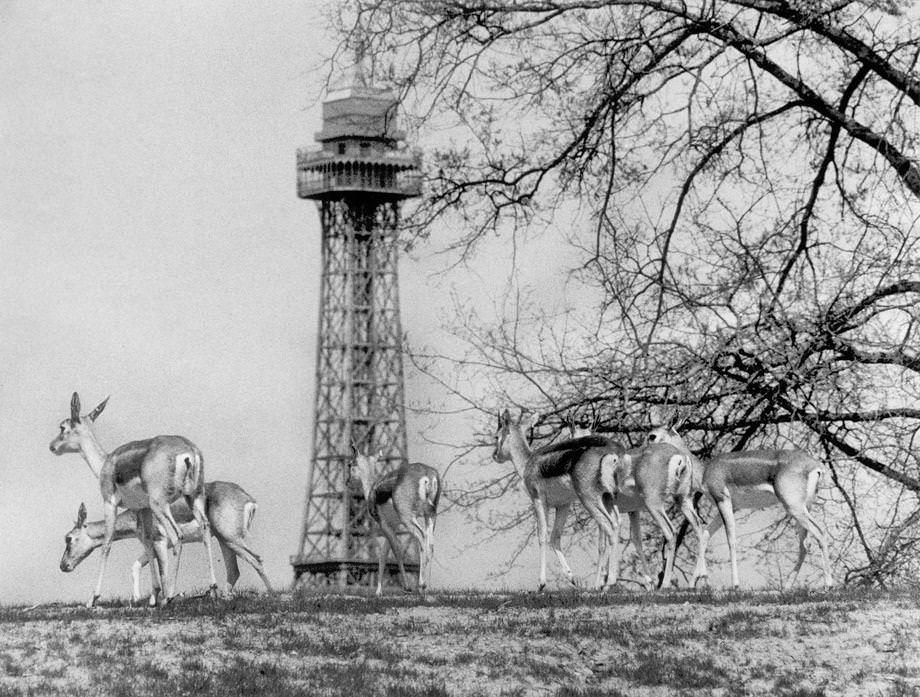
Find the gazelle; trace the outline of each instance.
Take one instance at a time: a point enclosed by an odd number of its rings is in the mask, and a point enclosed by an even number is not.
[[[638,556],[646,587],[654,585],[650,576],[642,539],[639,511],[647,510],[665,538],[665,565],[660,586],[670,587],[676,553],[676,532],[667,514],[667,509],[672,500],[678,503],[688,522],[702,540],[703,524],[692,504],[693,482],[699,482],[701,475],[699,467],[693,467],[693,461],[672,444],[651,443],[631,449],[623,453],[616,503],[619,510],[629,514],[631,538]],[[573,438],[591,436],[597,423],[596,417],[592,422],[569,420],[569,430]]]
[[[821,552],[825,587],[833,586],[824,532],[809,512],[808,506],[814,498],[824,469],[820,463],[804,451],[795,449],[762,449],[722,453],[710,459],[703,469],[700,488],[711,495],[717,505],[720,516],[712,520],[701,538],[697,569],[694,573],[694,584],[698,577],[707,575],[705,565],[705,552],[709,539],[724,524],[730,554],[732,584],[736,589],[740,584],[737,562],[735,512],[739,510],[760,510],[779,503],[795,522],[799,541],[799,555],[793,572],[797,575],[806,555],[805,540],[810,532],[817,541]],[[672,444],[698,462],[673,426],[661,426],[650,431],[647,439],[652,443],[666,442]]]
[[[614,565],[611,578],[611,549],[614,560],[619,559],[618,542],[619,512],[615,503],[617,473],[623,452],[621,446],[602,436],[588,436],[552,444],[536,450],[531,448],[522,423],[523,415],[515,422],[506,408],[499,416],[492,459],[496,462],[512,462],[531,500],[536,518],[540,565],[539,574],[539,591],[546,586],[546,551],[549,508],[555,509],[555,517],[549,542],[569,582],[575,585],[574,575],[561,549],[561,536],[572,504],[579,500],[597,524],[599,529],[599,552],[595,585],[604,589],[617,582],[618,565]]]
[[[183,535],[169,505],[180,497],[184,498],[201,530],[207,550],[212,594],[217,587],[212,557],[209,526],[205,510],[206,497],[202,456],[198,448],[185,438],[178,436],[158,436],[146,440],[130,442],[107,454],[97,440],[92,425],[106,406],[108,397],[87,415],[80,416],[80,397],[75,391],[72,396],[70,417],[60,423],[60,433],[49,445],[53,454],[80,453],[99,481],[104,507],[105,520],[100,571],[93,595],[88,604],[91,608],[100,597],[111,545],[114,539],[118,506],[126,508],[136,513],[139,536],[149,558],[157,562],[150,564],[152,588],[149,604],[154,607],[159,600],[168,601],[174,590],[167,587],[165,597],[161,599],[162,582],[169,578],[167,544],[175,546]]]
[[[397,537],[400,528],[405,528],[414,538],[418,546],[420,559],[418,582],[419,591],[424,593],[430,581],[431,563],[433,556],[433,536],[441,490],[440,474],[432,467],[419,463],[402,464],[394,470],[379,475],[377,469],[381,454],[370,455],[359,452],[353,445],[355,470],[363,491],[369,515],[379,526],[398,563],[402,588],[408,589],[403,559]],[[387,545],[381,544],[378,551],[378,572],[376,594],[381,595],[387,549]]]
[[[237,557],[241,558],[253,567],[264,583],[268,591],[272,593],[272,587],[263,569],[260,557],[248,546],[247,539],[258,504],[242,487],[232,482],[214,481],[206,484],[207,502],[206,511],[212,533],[220,545],[227,576],[227,593],[231,592],[240,575]],[[70,572],[103,543],[105,526],[103,520],[86,522],[86,507],[81,503],[74,527],[65,535],[65,549],[60,564],[61,571]],[[181,545],[203,541],[201,530],[184,501],[179,500],[170,506],[183,534]],[[137,537],[137,518],[132,511],[123,511],[117,515],[114,540]],[[145,552],[132,564],[132,597],[136,603],[140,598],[140,571],[150,560]],[[172,585],[178,572],[178,559]]]

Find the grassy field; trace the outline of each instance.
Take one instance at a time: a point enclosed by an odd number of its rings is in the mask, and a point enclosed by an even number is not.
[[[0,609],[0,695],[228,696],[266,694],[281,696],[327,694],[420,696],[455,695],[776,695],[784,697],[920,695],[920,595],[906,592],[843,591],[832,592],[756,593],[688,592],[648,593],[434,593],[426,601],[413,596],[366,597],[339,595],[241,595],[221,600],[187,599],[155,612],[114,603],[92,611],[70,604]]]

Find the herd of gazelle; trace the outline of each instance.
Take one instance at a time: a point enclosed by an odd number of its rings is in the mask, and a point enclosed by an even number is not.
[[[560,539],[572,504],[580,502],[599,527],[599,552],[596,585],[602,589],[617,581],[619,560],[619,520],[621,511],[630,513],[630,530],[646,586],[652,585],[643,548],[638,512],[646,509],[661,531],[666,543],[665,566],[661,584],[666,587],[671,584],[676,546],[676,532],[666,512],[671,503],[677,503],[699,539],[692,585],[708,576],[705,555],[710,537],[724,525],[729,547],[733,588],[740,586],[736,549],[735,513],[740,510],[760,510],[779,503],[795,524],[799,540],[799,555],[793,572],[797,575],[806,555],[805,540],[809,534],[815,537],[820,549],[826,587],[833,585],[824,533],[807,508],[815,495],[824,467],[804,451],[793,449],[753,450],[719,454],[704,464],[691,453],[674,426],[652,428],[642,446],[629,450],[613,439],[572,427],[571,438],[533,450],[528,437],[539,416],[528,422],[523,412],[516,420],[506,409],[499,415],[493,459],[498,462],[512,461],[533,504],[540,555],[539,589],[546,585],[546,552],[549,510],[555,510],[555,519],[549,541],[567,578],[574,584],[574,576],[561,550]],[[693,506],[693,496],[698,493],[708,494],[715,501],[719,514],[706,528]]]
[[[140,600],[140,569],[149,564],[152,591],[148,601],[152,607],[169,601],[175,594],[175,582],[182,542],[203,542],[207,551],[212,595],[217,589],[210,540],[212,533],[220,546],[226,570],[228,592],[239,578],[238,557],[252,565],[270,593],[272,589],[259,557],[246,543],[258,504],[239,484],[219,481],[205,482],[202,454],[194,444],[180,436],[161,436],[127,443],[108,453],[101,447],[92,426],[107,404],[108,397],[88,414],[82,415],[79,394],[72,394],[69,417],[60,422],[60,432],[49,445],[53,454],[80,453],[99,482],[105,518],[88,523],[85,505],[81,503],[74,527],[65,535],[65,549],[59,568],[68,573],[97,548],[103,548],[98,579],[89,606],[94,606],[100,597],[112,542],[132,538],[139,539],[145,550],[132,567],[133,600]],[[423,592],[429,582],[435,520],[441,485],[437,470],[418,463],[404,464],[389,472],[377,472],[380,457],[356,452],[355,468],[363,486],[370,517],[379,525],[399,564],[403,588],[408,588],[402,553],[396,535],[403,527],[414,537],[419,547],[420,565],[418,586]],[[381,593],[386,547],[381,544],[377,592]],[[169,574],[169,548],[177,555],[175,573]]]
[[[630,515],[630,532],[646,588],[653,584],[643,546],[639,512],[646,510],[665,537],[665,566],[660,584],[667,587],[672,581],[677,535],[666,509],[676,502],[698,537],[697,557],[692,584],[708,576],[705,554],[710,537],[724,525],[731,559],[732,586],[739,587],[736,547],[735,513],[740,510],[760,510],[779,502],[796,525],[800,551],[794,571],[797,575],[806,555],[805,540],[810,533],[819,542],[826,587],[832,584],[824,532],[808,510],[823,471],[821,464],[802,450],[758,450],[722,453],[704,464],[691,453],[673,425],[653,428],[642,445],[629,450],[613,439],[571,426],[570,438],[533,450],[529,439],[536,420],[514,419],[507,409],[500,414],[492,460],[512,462],[534,507],[539,548],[539,589],[546,586],[546,549],[548,541],[572,585],[576,579],[563,553],[560,540],[573,504],[581,504],[598,525],[598,556],[595,585],[605,589],[618,581],[620,561],[619,525],[621,512]],[[251,565],[271,592],[260,558],[246,542],[258,504],[238,484],[218,481],[205,483],[201,451],[182,436],[161,436],[127,443],[107,454],[97,439],[92,426],[109,399],[82,416],[79,395],[73,394],[70,414],[49,446],[53,454],[80,453],[99,482],[105,518],[89,523],[82,503],[74,527],[68,532],[60,569],[70,572],[97,547],[103,548],[100,569],[90,606],[99,600],[112,542],[137,537],[145,549],[132,568],[133,598],[139,600],[139,570],[149,563],[151,582],[150,606],[169,601],[175,593],[175,573],[169,575],[169,548],[178,556],[183,542],[202,541],[207,551],[212,594],[217,589],[210,539],[213,533],[222,551],[230,591],[239,578],[238,557]],[[353,445],[353,472],[361,484],[369,516],[387,542],[378,547],[377,595],[381,593],[388,546],[395,553],[403,589],[409,587],[397,534],[403,530],[413,537],[419,552],[418,589],[424,593],[430,582],[434,530],[442,484],[438,471],[420,463],[401,464],[396,468],[380,472],[382,454],[369,455]],[[695,494],[709,494],[720,513],[706,527],[692,504]],[[547,526],[551,508],[555,515],[551,534]]]

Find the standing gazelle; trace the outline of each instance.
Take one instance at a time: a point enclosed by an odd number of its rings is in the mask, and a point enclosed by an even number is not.
[[[710,538],[721,526],[725,526],[731,562],[732,585],[736,588],[740,585],[737,562],[735,512],[739,510],[761,510],[779,502],[795,523],[799,542],[799,554],[793,573],[798,574],[806,556],[805,540],[810,532],[817,541],[821,552],[825,587],[833,585],[824,533],[809,511],[808,506],[813,500],[824,469],[820,462],[800,449],[763,449],[722,453],[713,457],[705,465],[700,488],[711,495],[717,505],[720,515],[712,520],[702,537],[694,581],[707,575],[705,564],[705,552]],[[696,461],[681,437],[673,426],[662,426],[649,431],[648,438],[649,443],[670,442]],[[701,568],[699,558],[703,559]]]
[[[616,583],[619,569],[616,563],[611,577],[611,549],[614,561],[619,559],[619,512],[615,504],[617,470],[620,466],[624,448],[601,436],[588,436],[560,442],[535,450],[531,448],[521,423],[523,416],[515,422],[506,408],[499,416],[492,459],[497,463],[511,460],[531,500],[536,518],[540,559],[539,590],[543,590],[546,584],[546,554],[549,508],[556,510],[550,544],[570,583],[575,584],[574,575],[561,549],[561,536],[572,504],[578,500],[599,526],[599,555],[597,567],[596,585],[605,589]]]
[[[206,484],[207,502],[206,511],[211,531],[220,546],[227,576],[227,593],[231,592],[240,576],[238,557],[250,564],[262,580],[268,591],[272,592],[271,584],[263,569],[260,557],[250,547],[247,539],[258,506],[255,500],[240,486],[231,482],[213,481]],[[81,503],[75,525],[65,536],[65,549],[60,564],[61,571],[70,572],[103,543],[105,526],[104,521],[86,521],[86,506]],[[170,505],[183,533],[182,545],[191,542],[204,542],[201,529],[183,500],[179,500]],[[117,515],[114,537],[116,541],[137,536],[137,521],[133,511],[122,511]],[[132,596],[135,602],[140,599],[139,580],[140,571],[150,560],[144,552],[132,566]],[[178,571],[178,561],[171,585],[175,585],[175,575]]]
[[[440,474],[434,468],[420,463],[402,464],[394,470],[381,474],[377,472],[380,455],[368,455],[360,452],[353,446],[355,457],[355,469],[363,491],[369,516],[378,524],[393,552],[399,566],[402,588],[409,589],[397,535],[400,528],[405,528],[413,537],[418,545],[419,562],[418,590],[424,593],[430,581],[431,565],[433,554],[433,536],[441,490]],[[387,549],[387,544],[381,544],[378,553],[378,572],[376,594],[381,595]]]
[[[174,589],[166,588],[165,597],[160,597],[162,585],[169,577],[167,543],[174,546],[182,538],[182,532],[171,511],[170,504],[180,498],[184,498],[201,530],[207,550],[212,594],[217,588],[205,502],[206,498],[202,455],[194,444],[181,436],[158,436],[146,440],[130,442],[107,454],[97,440],[92,425],[104,409],[108,399],[103,400],[90,414],[80,416],[80,397],[75,391],[72,396],[70,417],[60,423],[60,434],[49,444],[53,454],[80,453],[99,481],[104,506],[105,524],[100,571],[93,595],[88,605],[93,606],[100,597],[111,545],[114,539],[118,506],[126,507],[137,515],[139,536],[149,557],[158,563],[150,563],[152,587],[150,605],[155,606],[159,600],[168,601]]]
[[[620,512],[629,513],[631,538],[638,556],[646,587],[650,588],[653,584],[649,574],[647,560],[643,546],[639,510],[646,509],[661,532],[665,541],[665,565],[661,578],[661,586],[667,588],[671,583],[676,552],[676,532],[668,515],[668,508],[672,502],[677,503],[701,542],[703,534],[703,525],[693,505],[692,494],[699,486],[701,472],[697,464],[676,447],[666,443],[649,443],[623,453],[615,501]],[[569,431],[573,438],[591,436],[597,424],[596,419],[590,424],[569,420]],[[704,568],[704,563],[698,556],[697,569]],[[613,564],[619,564],[616,556]]]

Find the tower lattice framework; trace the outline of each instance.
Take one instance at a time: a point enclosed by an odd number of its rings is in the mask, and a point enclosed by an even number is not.
[[[348,480],[353,444],[367,452],[381,453],[381,472],[408,461],[403,380],[404,374],[398,276],[398,236],[401,200],[419,195],[419,155],[403,146],[403,135],[395,129],[396,98],[392,91],[367,84],[359,65],[348,88],[330,95],[323,105],[323,128],[316,136],[322,148],[298,151],[298,196],[317,201],[322,229],[322,270],[317,351],[312,455],[308,464],[306,504],[298,553],[291,558],[296,583],[318,586],[369,585],[376,582],[376,545],[386,543],[373,535],[358,482]],[[418,568],[414,547],[403,542],[408,575]],[[395,562],[387,563],[385,585],[395,582],[398,568]]]

